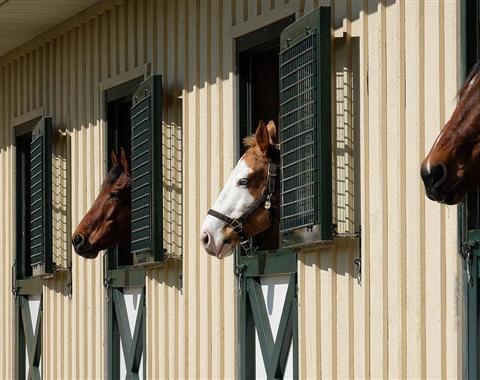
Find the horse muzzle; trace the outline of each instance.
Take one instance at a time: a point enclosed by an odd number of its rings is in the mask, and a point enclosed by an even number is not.
[[[75,251],[78,255],[88,259],[93,259],[97,257],[99,251],[90,245],[83,235],[79,234],[74,234],[72,237],[72,245]]]

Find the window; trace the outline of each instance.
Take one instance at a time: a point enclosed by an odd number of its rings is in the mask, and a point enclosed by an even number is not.
[[[30,178],[29,174],[30,170],[30,156],[31,132],[20,135],[16,139],[16,208],[17,212],[16,229],[17,233],[16,236],[17,240],[16,269],[18,279],[28,278],[32,276],[32,269],[30,261],[30,235],[28,226],[30,225]]]
[[[263,378],[298,378],[298,302],[296,293],[297,279],[297,257],[295,252],[287,249],[280,249],[279,226],[253,242],[260,248],[254,255],[248,256],[238,251],[236,269],[239,279],[238,315],[239,357],[239,375],[240,379]],[[239,125],[241,138],[254,133],[259,120],[274,120],[278,129],[280,108],[279,87],[279,68],[280,36],[281,31],[295,20],[293,16],[237,39],[237,58],[239,82]]]
[[[43,279],[45,275],[53,274],[54,266],[52,255],[52,117],[44,117],[19,126],[15,128],[16,162],[16,254],[13,290],[15,295],[16,313],[16,366],[18,379],[33,378],[41,378],[42,374],[42,293]]]
[[[260,249],[275,249],[280,247],[295,247],[307,244],[332,244],[332,189],[331,110],[330,17],[329,8],[321,7],[292,24],[292,18],[286,19],[254,33],[237,39],[239,86],[239,116],[240,138],[253,133],[260,119],[267,121],[273,120],[279,131],[281,147],[281,217],[279,230],[273,231],[256,243]]]
[[[162,123],[161,76],[154,75],[143,81],[141,77],[106,91],[108,135],[108,152],[114,151],[118,153],[123,146],[127,154],[132,177],[132,197],[131,209],[132,220],[131,239],[109,251],[109,269],[117,269],[135,265],[149,264],[163,261],[163,248],[162,225],[163,214],[162,199]]]
[[[131,175],[131,233],[130,240],[109,250],[105,282],[108,294],[108,366],[109,378],[145,378],[145,368],[146,364],[144,359],[146,326],[145,289],[145,265],[160,265],[163,261],[163,243],[162,228],[163,210],[162,201],[163,193],[162,170],[162,96],[161,76],[155,75],[144,80],[140,77],[106,91],[105,98],[106,102],[108,133],[108,154],[112,151],[119,152],[122,147],[127,152]],[[132,317],[135,323],[130,324]]]
[[[131,166],[131,112],[133,93],[135,89],[141,82],[142,78],[138,78],[106,91],[106,101],[108,136],[108,158],[113,150],[117,155],[123,147],[127,153],[127,158]],[[109,250],[108,255],[108,269],[117,269],[133,265],[133,259],[130,250],[131,241],[130,240]],[[108,170],[110,170],[112,163],[108,159]]]
[[[242,37],[237,40],[237,54],[239,85],[239,104],[240,156],[246,151],[242,143],[243,138],[254,133],[260,120],[268,121],[273,120],[279,129],[279,120],[278,116],[280,111],[279,94],[279,70],[280,32],[295,19],[291,16],[265,28]],[[259,238],[254,238],[254,243],[261,250],[279,249],[279,231],[278,226]]]
[[[32,122],[16,128],[16,197],[17,223],[16,279],[21,280],[53,273],[54,267],[52,255],[52,117],[44,117],[36,124]]]

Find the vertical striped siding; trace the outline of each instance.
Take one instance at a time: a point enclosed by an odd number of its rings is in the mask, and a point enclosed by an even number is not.
[[[301,351],[306,352],[306,358],[301,356],[301,377],[312,378],[348,377],[367,378],[396,378],[461,377],[461,317],[458,300],[452,299],[461,295],[459,261],[456,251],[456,208],[441,206],[426,200],[418,172],[421,161],[453,108],[459,75],[458,15],[459,7],[447,2],[395,2],[391,4],[374,1],[357,2],[335,3],[333,18],[336,26],[335,36],[339,37],[350,28],[353,37],[360,36],[360,67],[356,69],[363,78],[360,82],[361,128],[363,263],[363,285],[345,280],[345,276],[351,278],[353,272],[343,270],[356,257],[350,247],[349,256],[342,256],[340,241],[334,250],[335,262],[328,250],[313,253],[305,252],[301,258],[305,265],[299,264],[300,290]],[[354,354],[349,356],[351,340],[344,338],[345,334],[354,339]],[[328,297],[320,302],[320,312],[312,297]],[[353,317],[353,331],[349,331],[345,321]],[[320,325],[319,334],[310,334],[315,323]],[[343,18],[351,5],[353,19]],[[314,366],[307,364],[317,357],[321,365]],[[344,53],[336,48],[336,60]]]
[[[66,170],[71,180],[70,221],[59,215],[54,223],[59,245],[67,247],[69,238],[60,232],[77,224],[94,199],[104,172],[104,131],[98,83],[150,62],[153,72],[164,75],[164,149],[169,158],[164,163],[165,183],[174,190],[165,192],[165,206],[170,212],[164,225],[169,252],[183,255],[183,261],[171,260],[164,268],[151,270],[147,274],[147,373],[149,378],[234,378],[236,373],[235,302],[236,289],[232,258],[219,262],[204,254],[198,243],[198,228],[234,165],[235,137],[235,104],[233,38],[294,13],[299,17],[319,5],[332,5],[332,20],[335,26],[334,63],[338,78],[336,136],[360,125],[360,168],[363,280],[361,286],[356,282],[354,260],[358,255],[355,240],[340,239],[334,248],[301,251],[299,258],[300,378],[355,378],[461,377],[462,353],[459,279],[462,269],[456,253],[456,209],[426,201],[418,173],[420,162],[453,108],[459,75],[459,5],[454,2],[402,2],[354,1],[234,0],[230,2],[129,0],[112,6],[36,45],[0,64],[0,169],[0,192],[12,195],[14,178],[11,119],[44,105],[55,118],[57,127],[69,130],[71,146],[61,144],[54,149],[59,158],[53,171],[61,183]],[[105,333],[102,260],[88,261],[72,255],[73,299],[66,298],[67,273],[46,281],[44,288],[44,378],[97,378],[104,375]],[[14,246],[14,201],[5,196],[0,204],[0,220],[11,221],[0,226],[1,265],[3,277],[9,279]],[[9,280],[0,283],[0,294],[10,301],[0,316],[0,340],[3,347],[13,347],[13,300]],[[352,157],[336,158],[337,220],[351,220],[341,210],[347,192],[340,181],[352,180],[343,167]],[[13,348],[0,357],[0,377],[8,378],[12,372]],[[357,109],[349,103],[349,93],[358,103],[359,116],[349,114]],[[359,38],[358,52],[349,37]],[[65,200],[59,196],[54,198],[63,208]]]

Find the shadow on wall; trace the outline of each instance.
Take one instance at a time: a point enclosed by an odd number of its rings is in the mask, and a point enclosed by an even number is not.
[[[182,271],[182,260],[173,259],[165,261],[165,265],[160,268],[155,268],[147,270],[147,288],[148,286],[148,282],[153,282],[154,286],[162,285],[167,285],[168,287],[176,289],[178,291],[182,292],[183,288]]]
[[[360,255],[360,243],[358,239],[350,238],[337,238],[334,246],[322,248],[310,248],[299,251],[298,260],[300,262],[305,266],[310,267],[315,267],[324,272],[332,272],[338,275],[346,276],[347,275],[358,280],[358,269],[354,262]]]
[[[337,232],[353,234],[359,230],[361,220],[360,197],[361,192],[360,173],[360,60],[360,46],[358,37],[351,37],[345,33],[342,38],[334,38],[335,66],[334,100],[335,112],[335,119],[333,125],[332,142],[333,160],[332,177],[333,192],[332,196],[333,204],[333,217],[337,227]]]
[[[361,217],[360,148],[360,41],[358,37],[352,37],[345,34],[340,38],[334,38],[333,50],[335,54],[335,61],[334,66],[335,74],[334,93],[335,119],[333,123],[332,143],[333,159],[332,177],[333,191],[333,217],[339,234],[353,234],[360,229]],[[336,237],[334,246],[329,248],[311,248],[300,251],[298,258],[305,266],[315,266],[324,271],[332,271],[339,275],[348,275],[357,279],[358,269],[354,262],[360,255],[360,242],[358,238],[348,237]]]
[[[360,19],[361,13],[365,13],[369,15],[376,13],[380,11],[380,7],[387,7],[396,4],[400,0],[387,0],[369,1],[367,2],[359,0],[355,0],[351,2],[351,8],[350,15],[351,15],[348,19],[352,22],[356,20]],[[347,19],[347,2],[345,1],[335,2],[335,10],[333,24],[334,29],[340,29],[343,27],[345,19]],[[334,0],[332,0],[333,4]]]
[[[71,259],[72,249],[70,241],[71,221],[71,211],[70,174],[71,176],[68,154],[70,150],[70,140],[69,136],[62,133],[56,127],[52,140],[52,231],[53,235],[52,242],[52,247],[53,261],[57,267],[60,267],[65,269],[71,267]]]
[[[55,276],[51,278],[44,280],[44,286],[48,288],[50,291],[54,291],[58,295],[60,295],[64,297],[68,297],[72,295],[70,285],[71,287],[71,274],[66,271],[62,271],[60,272],[56,272]]]

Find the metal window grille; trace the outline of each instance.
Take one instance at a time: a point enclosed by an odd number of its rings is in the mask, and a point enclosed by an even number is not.
[[[281,223],[281,231],[285,232],[298,228],[314,225],[316,221],[315,209],[316,157],[315,141],[316,113],[316,83],[315,68],[316,64],[315,45],[315,33],[310,33],[280,54],[280,74],[281,88],[280,92],[282,157],[283,161],[282,192],[282,203],[283,215]]]
[[[281,36],[280,65],[280,131],[282,168],[281,191],[281,216],[280,227],[283,247],[291,247],[308,243],[331,243],[332,233],[331,113],[330,26],[330,8],[321,6],[285,29]]]

